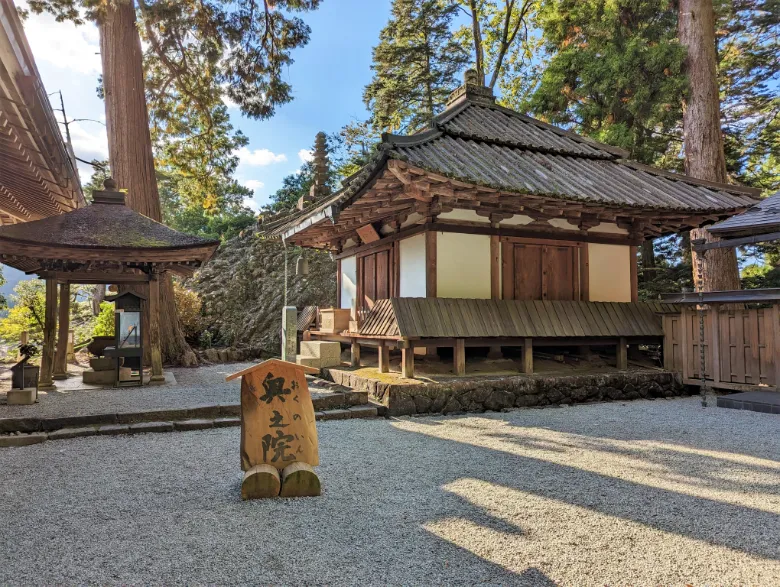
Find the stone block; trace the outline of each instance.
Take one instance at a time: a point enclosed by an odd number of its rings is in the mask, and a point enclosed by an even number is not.
[[[316,357],[322,359],[326,359],[328,363],[340,363],[341,357],[341,343],[332,341],[303,341],[300,345],[300,355]]]
[[[303,355],[296,355],[296,363],[301,365],[318,369],[322,369],[322,360],[318,357],[309,356]]]
[[[177,430],[182,431],[199,430],[212,428],[214,424],[213,420],[199,419],[192,419],[174,422],[174,428]]]
[[[12,389],[7,392],[7,405],[30,405],[34,404],[37,398],[37,388],[26,388],[24,389]]]
[[[82,375],[84,384],[101,385],[113,385],[115,382],[115,371],[111,370],[107,371],[103,371],[85,370]]]
[[[26,446],[43,442],[48,439],[48,435],[44,433],[39,433],[34,433],[4,436],[0,436],[0,447],[19,447]]]
[[[131,433],[155,433],[170,432],[174,430],[174,426],[172,422],[141,422],[130,425],[129,429]]]
[[[89,359],[90,366],[93,371],[114,371],[116,367],[116,363],[117,359],[112,357],[94,357]]]
[[[125,434],[129,432],[130,428],[128,425],[114,424],[100,426],[97,430],[97,435],[116,435]]]
[[[241,422],[240,417],[224,417],[215,419],[213,423],[215,428],[220,428],[229,427],[240,426]]]
[[[49,440],[60,440],[77,438],[82,437],[92,436],[97,434],[97,428],[93,426],[87,426],[89,427],[69,428],[64,428],[50,432],[48,435]]]
[[[378,411],[376,407],[372,406],[357,406],[349,408],[349,410],[352,414],[351,418],[372,418],[377,417]]]
[[[330,420],[341,420],[348,419],[352,418],[352,413],[347,409],[336,409],[332,410],[328,410],[321,412],[317,412],[317,414],[322,414],[322,418],[318,417],[316,419],[325,421]]]

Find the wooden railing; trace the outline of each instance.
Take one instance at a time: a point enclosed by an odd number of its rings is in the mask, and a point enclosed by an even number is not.
[[[777,306],[764,309],[725,310],[708,309],[704,311],[704,336],[705,380],[714,387],[742,390],[755,389],[776,389],[780,380],[780,317]],[[664,333],[664,365],[666,369],[681,372],[684,384],[701,385],[700,321],[698,312],[693,308],[684,308],[680,314],[668,314],[663,317]]]

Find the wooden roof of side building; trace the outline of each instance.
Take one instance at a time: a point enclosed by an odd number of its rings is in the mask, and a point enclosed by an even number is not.
[[[70,211],[85,204],[72,150],[64,142],[45,89],[42,83],[14,3],[10,0],[0,0],[0,224],[4,225],[35,220]]]

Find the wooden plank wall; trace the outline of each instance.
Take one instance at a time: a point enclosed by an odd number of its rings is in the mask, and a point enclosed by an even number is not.
[[[714,386],[737,389],[749,389],[760,385],[775,388],[780,379],[780,319],[777,307],[764,309],[722,310],[709,309],[704,312],[704,323],[705,378]],[[698,311],[684,308],[680,314],[668,314],[663,317],[664,333],[664,365],[666,369],[680,372],[685,383],[696,384],[700,383],[700,324]]]

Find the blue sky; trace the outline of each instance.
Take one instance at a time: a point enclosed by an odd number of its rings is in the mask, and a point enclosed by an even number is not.
[[[284,74],[293,87],[294,101],[278,109],[274,117],[266,121],[254,121],[242,117],[237,109],[231,108],[233,122],[250,140],[248,147],[240,152],[241,160],[236,179],[255,190],[254,207],[261,206],[280,185],[283,177],[297,170],[319,131],[335,132],[352,120],[364,120],[367,115],[362,99],[363,88],[370,80],[371,51],[389,15],[390,0],[325,0],[318,11],[302,15],[312,29],[309,45],[294,52],[295,63]],[[49,15],[31,15],[24,26],[46,89],[50,93],[62,90],[69,119],[96,119],[104,122],[104,106],[95,93],[100,71],[99,40],[97,29],[92,25],[76,27],[70,23],[57,23]],[[86,160],[107,158],[105,127],[97,122],[82,121],[72,125],[71,132],[76,155]],[[90,166],[80,165],[82,181],[89,180]],[[59,96],[51,96],[53,107],[58,108]]]

